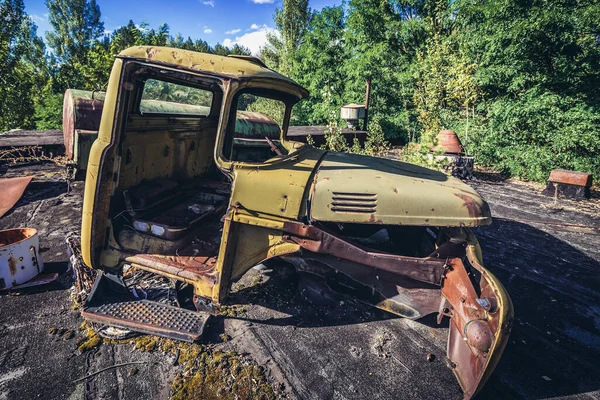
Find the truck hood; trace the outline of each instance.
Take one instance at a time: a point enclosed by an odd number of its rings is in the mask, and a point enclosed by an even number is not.
[[[325,155],[314,178],[310,201],[310,218],[314,221],[325,221],[345,223],[361,223],[395,225],[441,226],[474,226],[491,224],[491,213],[488,205],[475,190],[458,180],[443,173],[414,165],[387,159],[343,153],[330,152]]]

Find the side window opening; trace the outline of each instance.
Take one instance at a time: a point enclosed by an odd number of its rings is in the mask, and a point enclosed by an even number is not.
[[[281,130],[284,123],[286,104],[282,101],[250,93],[239,94],[235,103],[235,122],[229,126],[234,131],[229,136],[228,146],[231,150],[226,154],[232,161],[255,162],[262,162],[279,155],[287,154],[287,149],[280,143]]]

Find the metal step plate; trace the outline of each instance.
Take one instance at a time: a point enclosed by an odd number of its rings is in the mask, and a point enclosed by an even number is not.
[[[192,311],[147,300],[138,300],[103,304],[91,307],[86,307],[82,313],[83,317],[88,321],[143,333],[160,336],[190,342],[194,342],[200,338],[210,314],[203,312]]]

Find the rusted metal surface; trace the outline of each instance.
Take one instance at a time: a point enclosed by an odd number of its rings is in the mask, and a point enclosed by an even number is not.
[[[38,275],[32,279],[23,284],[14,286],[10,290],[16,290],[28,288],[38,286],[49,284],[57,280],[59,275],[58,273],[48,273],[46,274],[42,274]]]
[[[460,155],[464,154],[464,149],[460,140],[455,132],[451,130],[441,130],[437,136],[438,143],[434,149],[442,151],[447,154],[451,154]]]
[[[548,181],[557,183],[561,183],[580,186],[589,187],[592,185],[592,175],[588,173],[560,169],[552,170],[549,176]]]
[[[359,128],[359,120],[365,118],[366,111],[364,105],[354,104],[349,104],[341,107],[340,118],[346,121],[349,129],[355,129]]]
[[[381,270],[391,272],[418,281],[436,285],[440,285],[445,266],[445,261],[440,259],[407,257],[391,254],[371,252],[360,248],[314,226],[293,222],[286,222],[283,231],[290,234],[288,240],[298,244],[303,248],[312,252],[324,254],[365,265]]]
[[[67,89],[64,94],[63,107],[63,134],[66,154],[68,158],[72,159],[74,155],[74,151],[76,130],[98,131],[100,124],[104,102],[105,92],[95,92],[73,89]]]
[[[208,313],[195,312],[185,309],[147,300],[109,303],[91,307],[86,307],[82,313],[83,318],[91,322],[131,330],[142,333],[161,336],[182,341],[193,342],[199,339],[209,317]]]
[[[296,223],[285,223],[283,230],[290,235],[285,237],[307,251],[300,257],[295,256],[285,257],[300,270],[327,277],[327,273],[310,265],[311,260],[328,266],[372,290],[372,295],[360,296],[355,292],[355,297],[382,309],[404,317],[415,319],[439,310],[438,323],[444,315],[450,318],[450,333],[448,341],[448,356],[453,364],[453,370],[467,398],[471,397],[481,389],[503,350],[509,333],[512,319],[512,306],[503,291],[478,263],[471,248],[466,245],[471,241],[467,235],[463,241],[450,241],[439,247],[429,258],[414,258],[365,250],[314,226]],[[461,260],[466,253],[468,247],[468,259],[479,274],[469,273]],[[330,280],[333,289],[340,282],[340,288],[349,288],[348,284],[343,283],[337,275]],[[440,296],[434,285],[442,285],[442,300],[440,305]]]
[[[91,149],[82,224],[82,255],[89,267],[119,270],[123,263],[193,285],[196,307],[203,302],[217,306],[225,300],[232,283],[259,262],[285,256],[295,261],[301,273],[320,273],[335,290],[353,289],[361,301],[414,320],[437,310],[451,318],[462,341],[457,344],[457,352],[466,349],[477,356],[471,364],[461,361],[456,373],[467,397],[474,395],[492,369],[490,362],[499,357],[498,340],[507,336],[497,329],[502,320],[475,318],[481,310],[492,313],[496,306],[502,316],[507,302],[490,298],[508,297],[502,287],[481,266],[478,284],[461,263],[465,247],[442,246],[448,239],[476,245],[467,227],[491,224],[491,214],[486,202],[472,188],[440,172],[386,159],[325,151],[281,140],[282,155],[274,158],[266,143],[279,132],[279,127],[261,115],[243,115],[234,136],[255,146],[261,140],[268,158],[239,160],[231,157],[231,125],[221,123],[234,110],[237,97],[255,75],[258,79],[248,85],[284,101],[288,117],[294,102],[304,97],[303,91],[280,77],[242,60],[227,62],[209,55],[155,47],[139,47],[124,51],[114,64],[106,102],[108,121],[103,120],[99,138]],[[139,211],[135,197],[136,186],[144,182],[167,180],[193,184],[192,180],[212,179],[214,171],[227,177],[232,189],[222,229],[211,232],[222,239],[205,246],[195,236],[210,229],[203,225],[178,237],[165,234],[174,217],[170,212],[181,204],[178,189],[149,194],[148,209]],[[131,74],[156,74],[171,82],[189,82],[185,69],[203,70],[194,77],[212,89],[222,108],[190,128],[193,118],[150,118],[126,107],[127,90],[140,91],[140,81]],[[354,226],[388,233],[387,243],[370,245],[366,236],[354,237],[341,229]],[[184,211],[196,209],[199,216],[207,210],[192,203]],[[183,158],[203,163],[181,168]],[[241,74],[224,72],[239,65]],[[177,229],[190,225],[186,219]],[[330,271],[314,266],[319,263]],[[217,112],[222,118],[217,126]],[[464,274],[457,272],[462,265]]]
[[[0,231],[0,290],[9,289],[15,286],[21,285],[29,281],[37,275],[41,273],[44,267],[43,262],[39,253],[39,240],[36,229],[32,228],[19,228]]]
[[[324,155],[314,179],[310,201],[310,217],[312,221],[347,223],[423,226],[476,226],[491,224],[491,213],[485,200],[471,188],[462,182],[443,173],[410,164],[387,159],[369,157],[353,154],[328,152]],[[368,207],[372,212],[359,212],[346,208],[342,211],[334,205],[338,193],[348,197],[362,196],[371,200],[376,197],[376,208],[372,201]]]
[[[305,251],[299,256],[285,256],[284,259],[294,265],[297,271],[305,272],[321,276],[326,279],[329,287],[335,292],[345,296],[349,296],[362,302],[403,317],[411,319],[417,319],[437,311],[439,307],[440,299],[439,287],[415,281],[394,272],[382,270],[376,270],[372,267],[331,256]],[[352,282],[341,280],[340,273],[350,278]],[[319,268],[319,265],[326,265],[329,269]],[[339,274],[332,274],[336,270]]]
[[[0,178],[0,218],[10,210],[18,201],[22,196],[26,188],[31,181],[33,177],[21,177],[17,178]]]
[[[558,169],[551,171],[546,187],[542,192],[542,194],[556,198],[564,198],[576,200],[583,200],[588,199],[592,196],[590,190],[592,183],[592,175],[587,173]]]
[[[179,280],[193,282],[200,276],[205,280],[214,283],[216,279],[215,267],[216,263],[216,257],[204,255],[192,256],[173,256],[140,254],[125,258],[127,262],[142,269],[152,272],[160,272],[175,277]]]
[[[259,139],[264,140],[265,136],[273,140],[279,140],[281,128],[279,126],[274,120],[266,115],[256,112],[242,111],[238,111],[236,115],[235,129],[234,134],[236,138],[247,139]]]
[[[591,198],[591,192],[590,187],[583,186],[579,185],[575,185],[564,183],[554,182],[548,181],[546,187],[542,192],[543,195],[551,197],[555,199],[567,199],[579,201],[585,200]]]
[[[370,100],[371,86],[371,79],[369,76],[366,81],[365,105],[365,115],[364,119],[363,130],[368,131],[369,111]]]
[[[476,268],[481,274],[479,282],[479,296],[472,281],[477,279],[471,278],[460,258],[454,258],[448,259],[448,267],[445,272],[442,287],[442,294],[446,300],[441,307],[440,314],[450,317],[450,328],[447,353],[452,365],[452,369],[460,384],[466,399],[474,396],[483,386],[496,365],[508,339],[512,322],[512,304],[505,293],[501,293],[491,285],[492,279],[478,263],[474,256],[474,252],[470,248],[467,257],[472,266]]]

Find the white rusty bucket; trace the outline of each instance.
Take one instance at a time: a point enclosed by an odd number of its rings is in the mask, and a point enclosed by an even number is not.
[[[39,237],[36,229],[32,228],[5,229],[0,231],[0,290],[4,290],[25,283],[41,273],[44,267],[42,259],[39,253]]]

